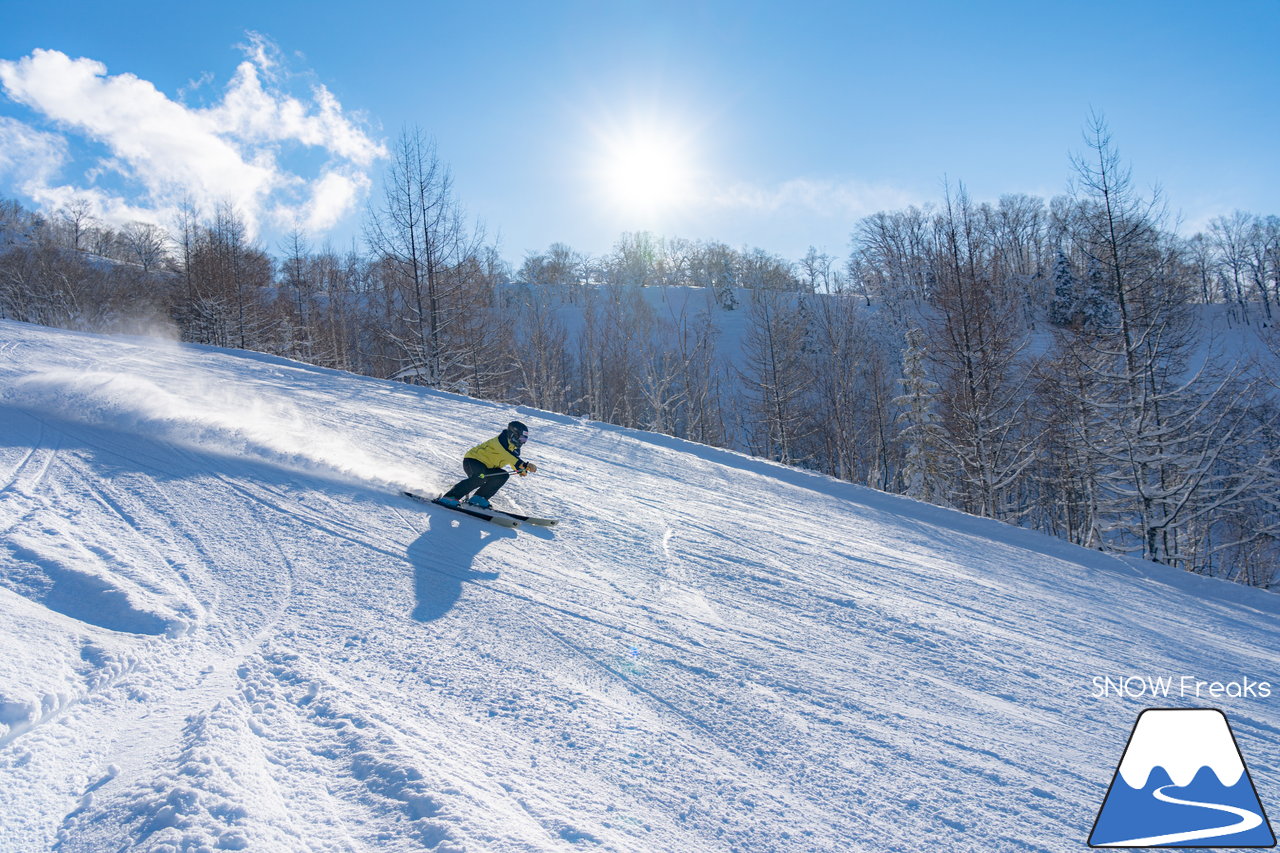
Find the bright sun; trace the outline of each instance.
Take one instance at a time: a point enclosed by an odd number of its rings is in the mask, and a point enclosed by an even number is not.
[[[607,196],[613,204],[626,213],[646,215],[662,213],[688,199],[693,190],[689,146],[678,134],[656,126],[645,126],[603,135],[598,177]]]

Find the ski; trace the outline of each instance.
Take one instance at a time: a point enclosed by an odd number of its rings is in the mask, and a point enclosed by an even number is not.
[[[488,521],[503,527],[512,528],[518,527],[520,519],[507,516],[495,511],[488,511],[468,506],[451,506],[442,502],[437,498],[431,498],[408,491],[403,491],[404,495],[420,502],[432,504],[480,519]]]

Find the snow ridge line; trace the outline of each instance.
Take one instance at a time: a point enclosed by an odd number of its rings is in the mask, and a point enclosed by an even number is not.
[[[306,792],[290,792],[282,786],[281,797],[307,821],[330,823],[329,831],[359,834],[374,826],[441,853],[464,850],[462,816],[479,804],[457,787],[437,777],[417,753],[401,745],[395,731],[376,712],[358,710],[340,683],[319,673],[300,655],[280,650],[266,650],[240,667],[241,695],[251,716],[251,727],[269,761],[281,768],[293,767],[313,756],[333,767],[327,778],[356,780],[364,790],[344,783],[319,796],[318,804],[305,802]]]
[[[0,497],[15,486],[34,457],[43,450],[46,431],[43,421],[33,416],[28,415],[39,426],[39,433],[25,453],[23,457],[12,470],[4,485],[0,487]],[[36,476],[34,482],[38,483],[43,478],[56,451],[52,451],[45,455],[40,473]]]
[[[76,809],[65,816],[58,834],[60,851],[96,853],[95,826],[102,825],[110,814],[117,822],[134,824],[137,844],[147,840],[161,846],[178,838],[183,849],[204,844],[221,849],[250,849],[250,836],[240,824],[245,812],[240,781],[219,762],[217,771],[207,756],[224,748],[228,739],[253,752],[241,730],[253,728],[251,718],[236,710],[240,690],[235,677],[243,673],[246,660],[259,654],[256,650],[270,642],[292,599],[294,565],[279,547],[274,531],[268,531],[286,565],[286,593],[272,617],[257,632],[238,643],[234,650],[203,671],[195,685],[180,685],[161,714],[127,708],[133,718],[114,727],[128,735],[123,744],[116,744],[107,776],[86,788]],[[134,753],[143,750],[166,757],[171,742],[176,753],[176,770],[158,771],[149,783],[139,776],[149,762],[136,760]],[[269,847],[284,849],[299,834],[297,826],[270,827],[266,835]],[[191,781],[216,778],[217,784]]]
[[[143,654],[130,654],[118,665],[112,667],[109,675],[102,675],[102,666],[95,670],[92,678],[84,682],[86,689],[82,692],[72,695],[60,693],[45,693],[41,699],[40,707],[44,709],[38,716],[11,723],[7,731],[0,735],[0,750],[23,737],[39,731],[48,724],[57,720],[65,714],[91,700],[106,694],[132,675],[146,670],[142,664]],[[95,647],[86,643],[86,653]]]

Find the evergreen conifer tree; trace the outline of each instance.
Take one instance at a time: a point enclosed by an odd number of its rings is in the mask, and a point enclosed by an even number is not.
[[[1067,327],[1079,321],[1082,310],[1080,286],[1074,274],[1070,260],[1064,251],[1059,247],[1056,253],[1053,274],[1053,295],[1050,307],[1050,321],[1054,326]]]
[[[1115,305],[1108,291],[1102,265],[1095,259],[1091,258],[1079,305],[1082,327],[1091,331],[1102,332],[1114,328],[1116,324]]]

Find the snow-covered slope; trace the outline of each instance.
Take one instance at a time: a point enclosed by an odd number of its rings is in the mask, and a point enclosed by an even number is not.
[[[1280,796],[1280,689],[1268,697],[1099,697],[1095,677],[1160,676],[1279,682],[1280,634],[1276,596],[1085,551],[1027,532],[685,442],[374,381],[251,354],[109,339],[0,322],[0,849],[80,851],[154,849],[530,851],[1081,850],[1138,712],[1147,705],[1223,707],[1229,717],[1264,805]],[[506,530],[399,497],[400,486],[441,489],[457,478],[460,453],[516,416],[528,423],[539,474],[509,484],[499,502],[565,519],[558,528]]]

